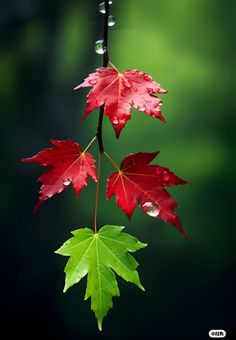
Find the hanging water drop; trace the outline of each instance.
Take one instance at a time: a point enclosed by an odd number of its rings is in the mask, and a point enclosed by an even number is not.
[[[100,3],[98,7],[98,11],[103,14],[107,13],[106,12],[105,7],[105,2],[101,2],[103,3]]]
[[[146,202],[141,205],[141,209],[148,215],[153,217],[157,217],[158,216],[160,212],[160,208],[152,203],[153,202]]]
[[[103,14],[107,13],[106,12],[105,6],[105,2],[101,2],[103,3],[100,3],[98,7],[98,11]],[[112,3],[112,1],[110,0],[109,3],[110,6]]]
[[[70,178],[67,178],[63,179],[63,182],[64,186],[68,186],[71,182],[71,179]]]
[[[105,51],[103,45],[103,40],[99,40],[95,42],[95,52],[99,54],[104,54]]]
[[[111,15],[109,15],[108,18],[108,26],[112,27],[113,26],[114,26],[116,22],[114,17]]]
[[[112,120],[113,125],[118,125],[119,123],[119,121],[117,117],[114,117]]]
[[[125,87],[130,88],[132,87],[132,82],[128,79],[124,79],[123,82]]]

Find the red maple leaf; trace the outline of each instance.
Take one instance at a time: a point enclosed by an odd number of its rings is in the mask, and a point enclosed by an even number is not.
[[[50,167],[38,178],[38,182],[42,183],[39,193],[39,199],[34,210],[36,210],[44,201],[61,192],[71,184],[76,192],[76,196],[77,198],[81,190],[87,183],[87,179],[88,175],[94,180],[96,181],[95,159],[89,153],[83,152],[80,145],[72,140],[64,140],[60,141],[56,140],[51,140],[51,142],[54,146],[54,148],[46,148],[34,156],[29,158],[22,159],[23,162],[32,163],[36,163]]]
[[[118,205],[125,213],[129,219],[130,219],[138,203],[142,210],[149,215],[154,217],[158,217],[164,221],[172,223],[178,230],[186,236],[186,235],[178,217],[174,210],[178,205],[164,188],[167,187],[179,184],[184,184],[188,183],[178,177],[167,168],[157,165],[148,165],[157,155],[160,152],[148,153],[141,153],[132,154],[126,157],[121,163],[119,171],[112,173],[108,179],[107,186],[107,199],[110,199],[112,195],[116,194],[116,200]]]
[[[131,106],[133,106],[140,111],[145,113],[153,117],[158,118],[164,122],[165,120],[161,113],[160,107],[163,101],[154,95],[156,93],[163,94],[167,92],[161,88],[159,83],[153,81],[151,76],[146,73],[135,70],[127,70],[121,73],[115,68],[102,68],[97,69],[85,79],[83,83],[77,86],[75,90],[85,87],[93,87],[93,89],[89,92],[85,111],[84,118],[93,110],[102,106],[105,105],[104,114],[108,116],[115,131],[117,138],[119,137],[121,131],[127,122],[131,117]]]

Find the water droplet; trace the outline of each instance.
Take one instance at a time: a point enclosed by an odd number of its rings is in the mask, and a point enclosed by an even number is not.
[[[108,26],[112,27],[113,26],[114,26],[116,22],[114,17],[111,15],[109,15],[108,18]]]
[[[142,112],[144,112],[146,108],[145,107],[143,104],[141,104],[137,106],[137,109]]]
[[[63,183],[66,187],[67,186],[71,183],[71,179],[69,178],[65,178],[63,181]]]
[[[99,54],[104,54],[105,51],[103,45],[103,40],[99,40],[95,42],[95,52]]]
[[[118,125],[119,123],[119,121],[117,117],[115,117],[112,119],[112,123],[115,125]]]
[[[153,202],[146,202],[141,205],[141,209],[148,215],[153,217],[157,217],[158,216],[160,212],[160,208],[152,203]]]
[[[53,195],[54,194],[49,194],[48,193],[47,198],[51,198]]]
[[[149,81],[153,80],[152,79],[152,77],[145,73],[144,74],[143,76],[144,80]]]
[[[89,80],[89,84],[94,85],[97,83],[97,79],[94,78]]]
[[[124,79],[123,82],[125,87],[130,88],[132,87],[132,82],[128,79]]]
[[[105,7],[105,2],[101,2],[103,3],[100,3],[98,7],[98,11],[103,14],[107,13],[106,12]]]
[[[162,177],[163,181],[167,182],[170,178],[169,174],[165,173],[164,173]]]
[[[98,11],[103,14],[107,13],[106,12],[105,7],[105,2],[101,2],[103,3],[100,3],[98,7]],[[112,4],[112,0],[110,0],[109,3],[110,6]]]
[[[161,174],[161,169],[159,168],[156,169],[156,174],[159,175]]]

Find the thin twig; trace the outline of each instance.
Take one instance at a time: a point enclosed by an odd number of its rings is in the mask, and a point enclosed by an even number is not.
[[[103,141],[102,136],[102,127],[104,112],[104,104],[100,109],[99,114],[97,130],[97,132],[96,136],[98,141],[99,148],[98,169],[97,175],[96,192],[95,200],[94,221],[94,232],[97,233],[97,214],[98,210],[99,192],[100,179],[101,165],[101,157],[104,151]],[[104,22],[103,43],[103,47],[104,51],[103,58],[103,67],[107,67],[108,63],[109,63],[108,46],[108,28],[109,6],[109,0],[105,0],[105,17]]]

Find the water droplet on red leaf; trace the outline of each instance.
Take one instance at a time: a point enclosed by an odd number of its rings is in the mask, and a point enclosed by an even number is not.
[[[124,79],[123,82],[125,87],[130,88],[132,87],[132,82],[128,79]]]
[[[67,186],[71,183],[71,179],[69,178],[65,178],[63,181],[63,183],[66,187]]]
[[[112,123],[115,125],[118,125],[119,123],[119,121],[117,117],[115,117],[112,119]]]
[[[163,181],[167,182],[170,178],[169,174],[165,173],[165,175],[164,173],[162,177]]]
[[[151,202],[146,202],[144,203],[140,206],[143,211],[148,215],[153,217],[157,217],[158,216],[160,212],[160,208],[156,205],[155,205]]]

